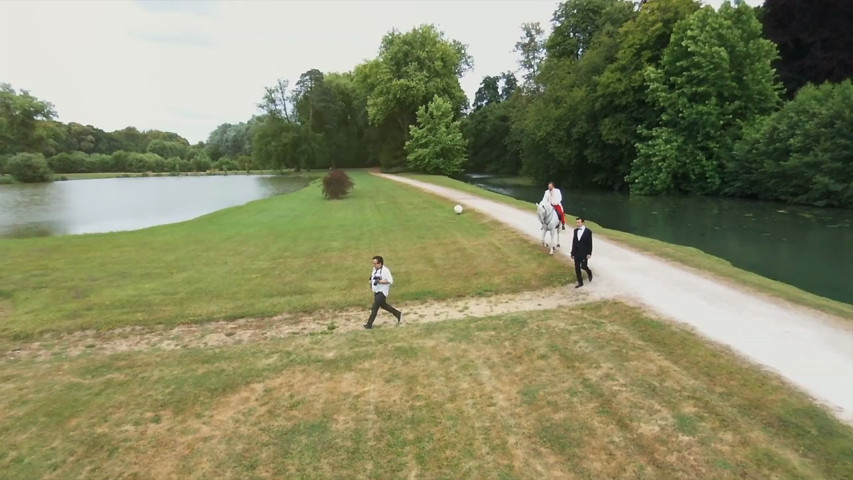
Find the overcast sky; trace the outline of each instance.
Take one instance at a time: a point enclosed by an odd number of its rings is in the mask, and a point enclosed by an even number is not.
[[[357,64],[376,57],[382,36],[394,28],[405,32],[420,24],[433,23],[449,38],[466,43],[476,65],[460,82],[471,100],[483,76],[517,69],[517,55],[512,51],[523,22],[539,22],[547,30],[558,1],[516,0],[347,1],[317,0],[240,1],[56,1],[32,0],[25,2],[2,0],[0,4],[0,80],[55,105],[59,121],[89,124],[110,132],[128,126],[176,132],[193,143],[204,140],[218,124],[246,121],[255,113],[265,87],[283,77],[294,83],[301,73],[314,68],[326,73],[351,71]],[[723,0],[705,0],[717,7]],[[763,0],[748,0],[752,6]]]

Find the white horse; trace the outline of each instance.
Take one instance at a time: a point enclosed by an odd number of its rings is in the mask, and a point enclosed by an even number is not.
[[[547,202],[541,202],[536,204],[538,217],[541,224],[542,236],[542,245],[548,247],[549,243],[545,243],[545,235],[550,232],[551,236],[550,242],[550,249],[549,254],[553,255],[556,248],[560,248],[560,229],[561,223],[559,215],[551,204]],[[556,234],[556,243],[555,241]]]

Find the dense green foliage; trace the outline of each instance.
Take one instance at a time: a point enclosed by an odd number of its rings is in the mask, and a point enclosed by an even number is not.
[[[11,157],[6,163],[5,168],[17,181],[25,183],[49,182],[51,177],[51,172],[43,155],[39,153],[20,153]]]
[[[433,174],[451,175],[461,173],[467,159],[466,152],[466,143],[461,131],[460,122],[453,120],[453,107],[449,101],[437,94],[427,106],[421,106],[417,112],[417,125],[410,126],[410,137],[405,146],[408,166],[415,170]]]
[[[760,17],[766,37],[779,47],[780,57],[773,63],[786,90],[787,97],[791,98],[801,88],[809,83],[817,85],[827,81],[836,83],[853,77],[853,9],[853,3],[848,0],[763,0]]]
[[[651,68],[645,72],[649,98],[662,114],[657,125],[645,131],[645,141],[638,144],[638,155],[629,174],[632,192],[644,194],[691,193],[705,194],[720,192],[723,166],[744,128],[757,117],[771,113],[778,103],[778,95],[770,62],[776,53],[771,42],[761,38],[760,26],[751,9],[745,4],[733,7],[726,2],[718,12],[707,6],[675,26],[670,44],[666,49],[659,69]]]
[[[831,110],[806,109],[807,100],[785,104],[801,87],[828,81],[836,84],[853,76],[852,29],[846,28],[845,15],[852,7],[836,0],[768,0],[763,7],[724,3],[718,10],[694,0],[567,0],[556,5],[549,34],[537,23],[523,23],[515,48],[520,69],[514,74],[485,75],[469,106],[458,79],[474,65],[466,47],[429,24],[403,32],[393,29],[381,39],[377,56],[338,74],[308,68],[294,83],[278,78],[260,100],[258,114],[244,122],[218,125],[205,142],[193,146],[175,133],[126,129],[108,133],[91,126],[56,123],[53,105],[4,84],[0,90],[0,159],[19,152],[42,153],[56,173],[143,171],[169,172],[250,169],[301,170],[377,166],[386,171],[416,170],[452,174],[463,170],[529,176],[544,184],[552,180],[563,186],[604,188],[648,195],[660,194],[737,195],[816,205],[850,206],[845,168],[853,152],[845,147],[844,114],[835,122],[824,120],[799,126],[811,136],[794,145],[787,142],[796,132],[774,130],[782,119],[793,127],[801,109],[820,117]],[[805,96],[845,96],[822,88]],[[441,118],[427,105],[439,97]]]
[[[736,148],[732,159],[727,166],[727,182],[724,194],[753,197],[820,206],[853,207],[853,83],[849,80],[837,85],[825,84],[819,87],[808,85],[799,91],[796,97],[779,111],[762,119],[750,128]]]

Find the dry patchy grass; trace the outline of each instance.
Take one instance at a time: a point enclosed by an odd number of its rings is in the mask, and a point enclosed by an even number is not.
[[[22,359],[0,364],[0,435],[5,439],[0,464],[7,478],[405,478],[850,478],[853,473],[853,431],[772,376],[747,366],[722,349],[710,346],[691,333],[655,319],[619,302],[600,302],[556,310],[421,324],[366,332],[294,337],[219,348],[135,352],[112,355]]]

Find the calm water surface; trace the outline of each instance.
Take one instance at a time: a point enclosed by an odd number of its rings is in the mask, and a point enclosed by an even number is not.
[[[695,248],[729,261],[735,266],[797,287],[815,294],[847,303],[853,303],[853,210],[825,209],[785,205],[779,203],[726,198],[688,197],[640,197],[601,191],[575,191],[563,189],[564,207],[571,216],[582,216],[607,228]],[[487,176],[470,175],[462,179],[469,183],[522,200],[539,202],[546,188],[504,185],[501,179]]]
[[[120,178],[63,181],[54,183],[0,185],[0,237],[23,237],[106,232],[142,229],[153,226],[184,221],[219,210],[263,198],[295,191],[307,185],[308,179],[283,176],[230,175],[226,176],[199,176]]]

